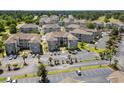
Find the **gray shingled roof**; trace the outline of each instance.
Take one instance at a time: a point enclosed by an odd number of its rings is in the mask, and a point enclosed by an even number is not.
[[[20,27],[21,28],[35,28],[40,27],[38,25],[34,24],[25,24]]]
[[[49,17],[53,20],[59,20],[59,17],[56,15],[52,15]]]
[[[49,41],[57,41],[58,36],[59,37],[63,37],[64,39],[64,37],[69,39],[67,40],[78,40],[76,37],[71,34],[67,32],[49,32],[51,33],[47,33],[46,36],[46,40]]]
[[[70,31],[70,33],[74,33],[83,34],[92,35],[94,33],[90,32],[85,31],[87,30],[80,29],[76,29],[72,31]]]
[[[80,28],[80,25],[75,24],[71,24],[65,27],[68,28],[76,28],[74,29]]]
[[[45,24],[47,25],[43,25],[43,28],[62,28],[57,24]]]
[[[31,42],[40,42],[40,36],[36,34],[32,34],[22,33],[16,33],[18,34],[14,34],[9,37],[5,42],[6,43],[14,43],[19,39],[29,40]]]

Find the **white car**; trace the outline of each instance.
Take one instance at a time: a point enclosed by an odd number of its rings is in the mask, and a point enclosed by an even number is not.
[[[79,75],[77,76],[81,76],[81,72],[82,71],[78,70],[75,72]]]
[[[34,55],[33,53],[32,58],[35,58],[35,54]]]
[[[9,58],[9,60],[12,60],[13,59],[13,55],[10,55]]]
[[[7,77],[7,78],[6,82],[11,83],[12,81],[10,77]]]
[[[12,80],[12,83],[17,83],[17,80]]]

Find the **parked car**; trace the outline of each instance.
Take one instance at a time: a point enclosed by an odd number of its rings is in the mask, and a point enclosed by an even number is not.
[[[58,55],[61,55],[61,52],[58,52]]]
[[[17,80],[12,80],[12,83],[17,83]]]
[[[13,58],[16,59],[17,57],[17,55],[14,55]]]
[[[55,55],[57,55],[57,52],[52,53]]]
[[[13,55],[10,55],[9,58],[9,60],[12,60],[13,59]]]
[[[32,54],[32,58],[35,58],[35,54]]]
[[[79,75],[77,76],[81,76],[81,72],[82,71],[78,70],[75,72]]]
[[[6,81],[7,83],[11,83],[12,81],[13,80],[9,77],[7,77]]]
[[[41,56],[38,54],[36,54],[36,57]]]

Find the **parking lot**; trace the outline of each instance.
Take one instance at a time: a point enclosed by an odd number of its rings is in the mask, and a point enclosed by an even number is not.
[[[121,68],[120,68],[123,72],[124,70],[124,35],[122,35],[122,39],[118,46],[119,46],[115,57],[119,62],[120,63],[118,63]]]
[[[96,43],[96,47],[102,49],[106,49],[106,43],[109,39],[109,37],[108,33],[105,33],[104,31],[102,38],[98,40],[97,45]]]
[[[11,63],[22,63],[23,62],[23,58],[20,56],[16,56],[18,57],[14,59],[14,58],[11,59],[11,61],[7,55],[6,57],[4,57],[1,61],[3,65],[5,65]],[[34,58],[33,59],[32,55],[28,55],[28,57],[24,60],[29,63],[34,62],[36,62],[34,61],[38,59],[36,57]]]
[[[98,56],[99,55],[94,52],[89,52],[85,50],[81,50],[83,51],[79,51],[75,54],[71,55],[72,58],[77,58],[78,61],[84,60],[91,59],[98,57]],[[69,53],[61,53],[58,55],[52,55],[52,56],[48,54],[42,55],[40,59],[42,63],[43,61],[44,64],[48,64],[49,58],[49,57],[53,57],[51,58],[56,59],[60,61],[60,63],[63,59],[65,61],[68,57]]]
[[[66,64],[62,64],[62,60],[64,60],[65,61],[69,54],[70,53],[61,53],[58,55],[59,54],[53,55],[52,54],[53,59],[56,58],[54,59],[58,59],[61,65],[53,66],[55,67],[48,66],[45,68],[49,71],[58,70],[64,69],[75,68],[88,66],[99,65],[109,64],[109,62],[104,60],[102,61],[92,60],[87,62],[83,62],[75,63],[72,65],[64,63]],[[37,61],[37,57],[33,57],[32,55],[28,55],[28,56],[25,61],[29,64],[28,66],[17,71],[13,71],[1,74],[0,76],[3,77],[19,75],[25,74],[34,73],[37,71],[37,67],[36,63]],[[88,59],[96,58],[97,54],[96,56],[96,53],[92,52],[89,52],[85,50],[84,50],[77,52],[77,54],[71,56],[73,57],[76,57],[78,61]],[[5,65],[9,63],[21,63],[23,62],[23,58],[19,56],[18,55],[16,59],[13,59],[9,60],[9,57],[7,57],[3,58],[2,63],[2,65]],[[40,58],[41,62],[45,63],[43,64],[48,64],[48,60],[51,55],[50,54],[46,54],[44,55],[40,55]]]
[[[69,54],[70,56],[70,53],[66,52],[65,53],[59,52],[53,52],[55,53],[43,54],[45,55],[40,55],[40,59],[42,63],[47,64],[48,64],[49,58],[49,57],[53,57],[52,58],[60,61],[60,63],[63,59],[65,62],[68,57]],[[92,59],[100,56],[94,52],[89,52],[86,50],[80,50],[82,51],[77,51],[76,54],[71,54],[71,57],[73,58],[77,58],[78,61],[90,59]],[[4,57],[1,61],[3,65],[5,65],[11,63],[22,63],[23,62],[23,58],[21,56],[17,56],[17,58],[14,58],[10,60],[10,57],[6,56],[7,57]],[[30,63],[31,62],[36,62],[37,61],[37,57],[33,57],[31,54],[29,55],[28,56],[25,60],[25,61]]]
[[[81,74],[83,75],[79,76],[78,76],[76,72],[62,73],[54,75],[48,75],[48,77],[50,81],[50,83],[57,83],[61,81],[67,77],[70,77],[76,80],[78,80],[82,82],[91,83],[108,83],[108,80],[105,78],[112,73],[112,70],[109,68],[102,68],[100,69],[96,69],[81,71]],[[18,80],[19,83],[37,83],[39,79],[37,76],[36,78],[32,78],[22,79]]]

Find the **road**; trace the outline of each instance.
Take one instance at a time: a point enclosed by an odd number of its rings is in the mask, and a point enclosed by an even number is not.
[[[81,71],[82,75],[80,76],[77,75],[76,72],[62,73],[57,74],[53,75],[48,75],[48,79],[50,80],[50,83],[58,83],[67,77],[70,77],[76,80],[79,80],[80,82],[91,83],[109,83],[107,79],[107,76],[111,74],[112,72],[113,71],[109,68],[102,68],[100,69],[95,69],[89,70]],[[19,79],[18,82],[21,83],[38,83],[39,77],[35,77],[37,78],[31,78]]]
[[[119,63],[120,67],[121,65],[121,70],[124,71],[124,34],[122,37],[121,43],[119,44],[118,51],[116,57],[118,59]]]
[[[109,39],[109,35],[107,33],[103,33],[103,37],[100,39],[98,41],[96,45],[98,49],[106,49],[106,43]]]
[[[87,62],[84,62],[76,63],[72,65],[68,64],[58,65],[60,66],[49,67],[51,66],[46,67],[46,68],[48,71],[59,70],[65,69],[76,68],[89,66],[102,65],[107,65],[111,62],[107,61],[91,61]]]

